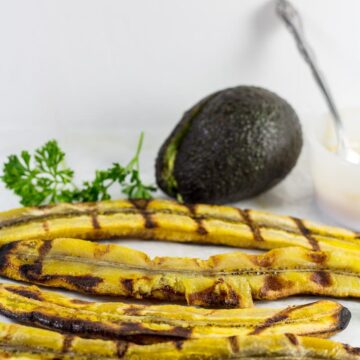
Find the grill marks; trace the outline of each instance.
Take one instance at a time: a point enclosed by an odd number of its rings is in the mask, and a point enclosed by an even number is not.
[[[75,289],[83,293],[92,294],[97,294],[96,288],[103,280],[102,278],[88,275],[77,276],[71,275],[43,275],[39,264],[35,264],[33,265],[23,265],[20,269],[21,274],[23,278],[30,282],[34,282],[40,284],[54,286],[50,284],[54,281],[62,282],[65,284],[57,285],[71,290]],[[65,285],[69,283],[69,286]]]
[[[195,204],[185,204],[191,214],[194,221],[196,221],[197,225],[197,233],[204,236],[208,234],[208,232],[206,228],[204,227],[203,220],[202,218],[197,216],[197,205]]]
[[[211,308],[226,307],[232,308],[235,307],[239,307],[242,305],[240,295],[230,286],[226,289],[220,289],[220,291],[217,291],[218,286],[224,284],[224,279],[220,279],[215,281],[213,285],[205,289],[195,292],[188,294],[188,305],[195,305],[206,306]]]
[[[257,327],[250,335],[257,335],[264,331],[266,329],[274,325],[287,319],[287,317],[288,317],[286,313],[283,314],[279,313],[273,317],[268,319],[265,323]]]
[[[133,288],[134,284],[133,283],[133,279],[123,279],[122,278],[121,283],[131,297],[132,293],[133,295]]]
[[[318,251],[320,250],[320,246],[318,242],[313,236],[311,231],[307,228],[302,220],[298,218],[292,217],[292,218],[294,222],[297,226],[300,232],[308,241],[311,247],[314,251]]]
[[[116,346],[117,351],[117,355],[119,358],[123,358],[125,356],[128,349],[129,344],[127,342],[123,341],[117,341]]]
[[[233,336],[228,338],[231,350],[232,353],[235,354],[239,353],[240,349],[240,346],[238,338],[235,336]]]
[[[11,335],[6,340],[6,333],[11,333],[9,324],[2,324],[0,343],[2,347],[1,354],[2,358],[15,358],[48,359],[59,360],[65,358],[89,360],[96,359],[138,359],[147,360],[157,358],[170,359],[174,358],[191,359],[232,359],[236,358],[247,359],[325,359],[330,360],[359,359],[360,349],[328,340],[305,337],[299,337],[289,334],[271,335],[264,337],[253,336],[246,339],[239,337],[234,337],[211,339],[172,341],[158,344],[150,343],[139,345],[126,341],[104,341],[76,338],[76,343],[72,342],[68,349],[58,350],[58,341],[59,337],[64,345],[66,341],[66,335],[60,335],[50,331],[39,330],[35,328],[27,329],[18,325],[12,325],[13,330],[18,334],[18,338],[25,338],[24,344],[19,343],[16,337]],[[266,344],[268,348],[264,348],[262,341]],[[45,344],[41,343],[45,340]]]
[[[288,338],[288,339],[292,345],[297,346],[299,345],[299,342],[297,337],[293,334],[288,333],[284,335]]]
[[[140,199],[132,199],[134,200],[129,200],[133,206],[137,209],[144,219],[144,225],[146,229],[153,229],[157,227],[157,225],[152,216],[152,214],[147,211],[147,208],[150,202],[150,200]]]
[[[268,253],[262,256],[250,256],[249,258],[252,263],[254,263],[254,265],[264,268],[269,268],[272,266],[276,259],[275,255],[272,253]]]
[[[348,354],[356,356],[360,356],[360,348],[356,347],[352,347],[346,344],[343,344],[343,347]]]
[[[14,218],[6,220],[0,221],[0,230],[4,228],[25,224],[34,221],[47,219],[49,217],[46,215],[36,215],[38,216],[30,215],[22,215],[17,218]]]
[[[13,293],[26,298],[35,300],[39,301],[43,301],[43,299],[40,293],[39,292],[28,287],[28,288],[22,287],[24,288],[5,287],[6,290]]]
[[[285,309],[280,311],[273,316],[269,318],[262,324],[256,327],[250,335],[258,335],[262,333],[265,330],[270,327],[275,327],[273,326],[277,324],[283,322],[287,319],[288,319],[290,313],[294,311],[298,310],[303,307],[308,307],[309,305],[305,304],[307,305],[289,307]]]
[[[277,298],[282,295],[283,297],[293,285],[291,281],[283,279],[278,275],[267,275],[264,279],[264,284],[260,290],[259,295],[259,299],[268,299]]]
[[[15,241],[6,244],[0,247],[0,272],[2,272],[10,265],[10,261],[9,258],[13,250],[15,250],[19,242],[20,241]]]
[[[150,294],[149,298],[157,298],[156,293],[159,292],[164,296],[164,298],[170,301],[176,301],[180,300],[184,298],[184,294],[183,293],[176,290],[171,286],[169,285],[164,285],[159,288],[154,290],[151,290],[151,294]]]
[[[104,326],[103,324],[91,321],[81,320],[73,320],[64,318],[60,316],[52,315],[40,311],[22,312],[11,312],[1,309],[1,313],[14,320],[26,324],[31,324],[50,329],[81,335],[89,337],[110,338],[114,338],[114,331],[110,328]],[[68,341],[64,343],[63,350],[66,344],[66,349],[68,349],[72,342]]]
[[[157,232],[153,230],[162,226],[156,222],[157,215],[166,214],[171,214],[178,217],[181,222],[181,217],[194,220],[198,225],[195,234],[188,230],[188,241],[199,242],[199,234],[206,242],[209,231],[204,224],[206,220],[215,220],[228,224],[245,224],[250,230],[255,243],[251,245],[255,248],[265,247],[261,243],[271,239],[263,229],[271,229],[279,233],[280,239],[286,234],[288,234],[286,241],[287,245],[292,236],[302,236],[307,240],[313,250],[319,250],[321,242],[316,239],[316,235],[321,235],[328,238],[346,242],[360,238],[358,233],[344,235],[333,233],[325,228],[313,229],[309,230],[301,219],[291,218],[295,225],[281,225],[275,214],[268,219],[255,221],[251,218],[252,210],[244,210],[238,209],[241,218],[221,212],[221,207],[218,213],[213,214],[197,211],[197,205],[185,205],[189,211],[178,209],[166,208],[166,204],[161,209],[148,209],[151,202],[161,203],[161,200],[131,200],[132,207],[124,206],[103,207],[101,203],[90,203],[66,205],[60,205],[48,207],[40,207],[34,210],[21,211],[19,217],[0,221],[0,229],[13,226],[15,231],[18,225],[41,222],[43,230],[37,234],[51,240],[56,235],[52,230],[52,219],[62,219],[82,217],[87,216],[92,225],[93,232],[74,233],[73,237],[83,237],[97,239],[127,237],[135,236],[143,238],[157,238]],[[144,229],[135,229],[133,235],[127,226],[125,233],[120,228],[117,233],[109,233],[106,226],[102,226],[97,216],[110,216],[116,214],[129,215],[129,223],[132,215],[141,215],[144,219]],[[161,240],[175,240],[170,237],[171,230],[164,228],[161,233]],[[29,234],[23,233],[19,236],[24,239],[36,237],[35,233]],[[238,235],[240,247],[244,236],[242,232]],[[217,239],[211,236],[210,243],[217,243]],[[219,225],[219,231],[217,236],[221,237],[221,225]],[[233,240],[227,244],[234,247]],[[225,239],[221,239],[221,243],[226,243],[226,235]],[[169,230],[169,239],[165,234]],[[5,236],[3,242],[7,241]]]
[[[264,241],[264,240],[261,233],[260,227],[252,220],[251,216],[251,212],[249,209],[241,210],[243,209],[238,209],[240,214],[244,220],[245,224],[248,226],[251,231],[253,235],[254,240],[259,242],[260,241]]]
[[[35,281],[41,276],[42,270],[42,264],[43,260],[52,247],[52,241],[50,240],[43,240],[38,250],[38,254],[39,254],[36,260],[33,264],[25,264],[20,266],[19,271],[22,276],[26,279],[31,280],[29,281],[35,280]],[[20,242],[18,242],[17,245],[20,245]]]
[[[123,310],[125,315],[134,316],[140,316],[144,310],[146,306],[137,305],[137,306],[132,305],[128,305],[128,307],[127,308]]]
[[[88,275],[89,276],[84,276],[62,275],[56,275],[55,274],[54,279],[59,278],[72,285],[79,290],[86,293],[93,293],[93,289],[104,280],[102,278]],[[46,280],[46,275],[45,278]]]
[[[34,282],[46,284],[49,282],[56,280],[61,280],[70,285],[71,289],[75,287],[79,291],[87,293],[94,293],[93,289],[100,283],[104,280],[102,278],[89,275],[83,275],[79,276],[71,275],[59,275],[55,274],[51,275],[44,275],[42,269],[44,260],[46,256],[50,251],[52,247],[52,240],[43,240],[38,250],[38,256],[33,264],[26,264],[20,265],[19,269],[19,273],[23,279],[30,282]],[[17,242],[14,247],[14,248],[21,243]],[[0,250],[0,254],[3,249],[4,245]],[[9,245],[14,243],[10,243]]]
[[[317,253],[309,250],[292,248],[291,259],[286,268],[280,268],[283,259],[287,259],[290,250],[285,248],[271,251],[265,255],[251,255],[239,254],[237,269],[237,256],[224,254],[216,256],[217,264],[211,258],[208,262],[202,261],[200,267],[197,259],[174,259],[173,262],[166,258],[166,264],[161,264],[161,257],[153,262],[142,253],[134,254],[135,258],[139,258],[140,262],[130,264],[117,259],[115,253],[120,250],[116,245],[108,246],[80,240],[58,239],[60,240],[31,240],[8,244],[0,248],[0,256],[7,265],[1,273],[13,279],[23,280],[53,287],[60,287],[85,293],[105,295],[180,301],[186,300],[189,304],[208,307],[249,307],[253,299],[275,299],[297,294],[311,293],[338,296],[359,296],[360,288],[354,287],[350,294],[345,284],[337,280],[340,275],[360,282],[360,274],[350,266],[347,270],[340,263],[340,269],[333,265],[326,267],[326,252]],[[73,255],[70,249],[74,247],[87,246],[85,254]],[[103,253],[114,251],[114,255],[108,255],[111,260],[99,258]],[[61,272],[55,267],[49,266],[53,260],[62,268]],[[90,272],[96,267],[96,277]],[[228,268],[227,255],[231,258]],[[72,275],[75,267],[77,276]],[[357,261],[355,257],[349,262]],[[312,264],[304,265],[311,260]],[[50,252],[53,245],[55,250]],[[43,267],[44,260],[47,266]],[[69,240],[71,245],[69,250]]]
[[[180,351],[182,350],[184,342],[184,340],[178,340],[174,342],[175,348]]]
[[[82,305],[86,305],[93,304],[93,302],[79,299],[71,299],[71,301],[73,304]]]
[[[311,262],[312,261],[320,265],[321,265],[325,264],[328,257],[326,253],[320,252],[311,252],[310,255]]]
[[[80,209],[84,209],[79,212],[80,216],[85,214],[86,215],[90,217],[92,227],[96,234],[97,230],[101,230],[101,225],[98,219],[98,210],[97,203],[93,202],[88,202],[90,203],[80,203],[79,205]],[[68,214],[71,215],[71,214],[72,213]]]
[[[42,262],[45,256],[48,254],[52,247],[52,241],[50,240],[44,240],[42,243],[42,244],[39,249],[39,261]]]
[[[72,343],[74,339],[74,336],[72,335],[65,335],[64,337],[62,351],[60,352],[64,353],[68,353],[72,346]]]
[[[79,290],[83,292],[89,293],[93,293],[92,289],[104,280],[100,278],[87,275],[78,276],[70,275],[44,275],[42,269],[42,263],[47,251],[49,251],[51,247],[51,241],[45,241],[50,243],[50,246],[47,242],[45,245],[47,245],[40,250],[40,255],[33,264],[24,264],[19,267],[19,273],[23,279],[28,281],[37,283],[46,284],[54,280],[63,280],[64,282],[69,284],[71,289],[74,287]]]
[[[94,230],[100,230],[101,228],[101,226],[98,220],[98,215],[97,211],[93,211],[91,214],[91,218],[92,224]]]
[[[267,318],[263,315],[258,315],[257,309],[241,310],[232,313],[224,323],[224,310],[219,310],[220,319],[217,315],[217,310],[212,310],[209,318],[209,312],[192,310],[190,315],[185,307],[180,306],[172,308],[173,316],[168,318],[168,309],[163,311],[157,307],[153,310],[152,305],[140,307],[122,304],[106,309],[103,304],[99,308],[95,302],[94,307],[77,307],[71,299],[52,294],[49,298],[49,294],[34,287],[31,290],[38,291],[42,301],[31,301],[22,290],[26,290],[25,286],[6,285],[0,286],[0,313],[13,319],[27,324],[34,325],[87,337],[100,337],[104,339],[119,339],[126,336],[128,341],[132,335],[138,344],[139,336],[158,336],[157,340],[163,340],[164,336],[170,339],[179,338],[192,338],[205,333],[209,336],[244,335],[248,334],[253,335],[259,334],[269,327],[275,332],[281,333],[282,328],[276,329],[276,323],[285,322],[288,332],[304,334],[304,325],[308,335],[314,335],[321,334],[326,336],[346,327],[350,316],[349,311],[336,303],[330,302],[319,302],[287,308],[279,311]],[[312,333],[307,326],[310,321],[317,325],[317,331]],[[294,316],[287,322],[290,312],[295,312]],[[248,323],[253,314],[255,321]]]
[[[323,271],[317,271],[311,274],[310,280],[322,287],[329,287],[331,286],[333,282],[332,281],[331,275],[329,272]]]
[[[84,337],[89,338],[96,338],[114,340],[118,340],[122,338],[131,338],[134,342],[139,342],[148,336],[153,336],[156,341],[161,341],[165,339],[186,339],[191,338],[192,332],[191,327],[173,326],[167,326],[166,329],[156,329],[158,324],[155,320],[155,329],[149,328],[138,321],[128,322],[113,322],[108,324],[97,320],[87,320],[74,316],[73,318],[61,316],[61,310],[58,315],[54,315],[39,307],[39,310],[27,311],[12,311],[0,304],[0,313],[5,316],[13,320],[30,325],[35,325],[40,327]],[[66,349],[70,348],[73,335],[66,342]]]

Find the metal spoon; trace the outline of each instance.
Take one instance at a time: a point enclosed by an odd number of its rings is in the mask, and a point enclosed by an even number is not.
[[[288,0],[277,0],[277,13],[285,23],[288,29],[293,35],[296,41],[299,51],[309,66],[315,79],[321,90],[329,107],[330,111],[333,116],[334,126],[337,142],[337,147],[336,151],[338,155],[342,157],[348,162],[356,164],[360,164],[360,155],[351,148],[345,132],[344,126],[328,86],[323,75],[320,70],[316,62],[314,54],[311,48],[306,41],[303,28],[302,20],[298,12]]]

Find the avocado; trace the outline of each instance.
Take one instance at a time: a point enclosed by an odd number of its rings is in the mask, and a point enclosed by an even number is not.
[[[262,88],[250,86],[239,86],[220,91],[206,97],[187,111],[160,149],[156,162],[156,177],[159,187],[170,196],[186,202],[222,203],[234,202],[257,195],[269,189],[281,181],[295,165],[302,148],[302,132],[300,122],[293,108],[283,99],[274,93]]]

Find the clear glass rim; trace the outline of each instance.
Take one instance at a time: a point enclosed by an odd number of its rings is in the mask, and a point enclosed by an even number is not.
[[[332,115],[328,112],[325,112],[316,117],[316,123],[312,123],[307,130],[308,136],[308,140],[310,144],[314,151],[317,151],[330,158],[334,161],[336,161],[344,164],[355,169],[360,169],[360,164],[354,164],[347,161],[343,158],[339,156],[336,152],[333,152],[326,148],[319,138],[324,130],[324,125],[326,125],[326,122],[330,120]],[[358,113],[360,122],[360,108],[345,108],[340,110],[340,113],[345,115],[351,113]],[[344,118],[347,116],[343,116]]]

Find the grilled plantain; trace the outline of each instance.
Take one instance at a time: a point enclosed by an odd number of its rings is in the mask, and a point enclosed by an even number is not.
[[[341,297],[360,297],[360,265],[357,255],[349,252],[340,252],[313,251],[297,247],[275,249],[260,255],[253,255],[237,252],[213,256],[206,260],[191,258],[159,257],[151,259],[144,253],[114,244],[106,245],[75,239],[62,238],[53,240],[31,240],[8,243],[0,248],[0,274],[9,278],[54,287],[60,287],[90,294],[131,297],[141,299],[148,298],[171,301],[186,301],[190,305],[210,307],[251,307],[253,298],[267,300],[281,298],[297,294],[311,294]]]
[[[222,337],[216,338],[190,339],[172,341],[147,345],[139,345],[123,341],[115,341],[96,339],[86,339],[70,335],[65,335],[52,331],[17,325],[0,323],[0,359],[39,359],[90,360],[94,359],[103,360],[113,360],[117,359],[130,360],[140,360],[154,359],[154,355],[157,360],[184,360],[188,359],[209,360],[240,359],[250,360],[255,359],[275,359],[279,360],[294,359],[313,360],[317,359],[334,360],[360,360],[360,349],[332,341],[311,337],[303,337],[290,334]]]
[[[276,215],[254,210],[243,210],[231,207],[208,205],[187,205],[165,200],[135,200],[131,201],[120,200],[94,203],[62,204],[52,206],[17,209],[0,213],[0,245],[16,240],[36,239],[52,239],[60,237],[70,237],[86,239],[103,239],[129,237],[136,237],[144,239],[155,239],[172,241],[222,244],[237,247],[268,249],[290,246],[299,246],[314,250],[348,250],[360,252],[360,234],[334,227],[322,226],[295,218]]]
[[[37,286],[23,286],[2,284],[0,288],[0,313],[10,318],[23,323],[71,333],[86,337],[97,337],[107,339],[118,339],[125,336],[150,335],[185,338],[221,337],[228,336],[291,333],[299,335],[308,335],[320,337],[327,337],[345,328],[350,320],[350,311],[337,303],[330,301],[320,301],[309,304],[278,309],[253,308],[249,309],[223,310],[208,310],[178,305],[131,305],[123,303],[106,303],[86,302],[49,292],[41,291]]]

